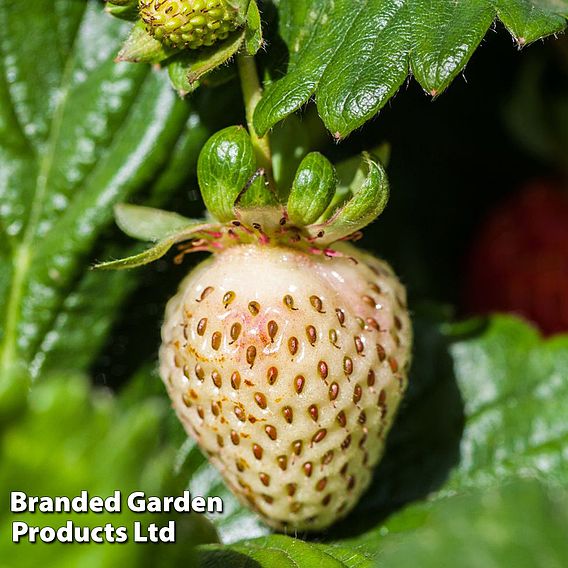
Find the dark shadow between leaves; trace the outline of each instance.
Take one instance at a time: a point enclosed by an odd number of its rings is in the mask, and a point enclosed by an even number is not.
[[[280,17],[275,5],[271,2],[261,1],[260,6],[263,23],[263,31],[265,34],[265,42],[270,48],[270,56],[266,50],[261,50],[258,55],[261,66],[266,69],[274,81],[284,76],[289,63],[289,51],[285,42],[279,33],[280,27],[279,21]]]

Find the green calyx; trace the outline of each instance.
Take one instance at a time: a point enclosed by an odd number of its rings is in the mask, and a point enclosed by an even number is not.
[[[322,215],[330,204],[335,194],[337,187],[337,179],[335,169],[331,163],[324,156],[317,152],[312,152],[305,156],[298,169],[288,198],[287,207],[288,215],[292,223],[299,226],[305,226],[316,222]]]
[[[180,252],[176,258],[180,263],[186,253],[197,251],[217,252],[237,245],[253,243],[262,246],[283,246],[297,248],[312,254],[341,256],[333,247],[335,242],[356,239],[363,228],[374,220],[384,209],[388,201],[389,189],[385,171],[377,159],[366,153],[357,159],[351,159],[334,167],[324,156],[316,152],[308,153],[300,163],[291,188],[275,188],[266,171],[258,166],[253,142],[245,127],[233,126],[220,131],[211,137],[202,149],[198,162],[198,181],[208,213],[207,218],[194,220],[169,212],[133,205],[118,205],[115,212],[117,223],[124,232],[135,238],[154,243],[152,247],[137,255],[124,259],[100,264],[96,268],[109,269],[130,268],[146,264],[160,258],[177,244]]]
[[[106,11],[116,17],[132,21],[134,25],[116,60],[134,63],[159,64],[167,69],[172,84],[182,97],[195,90],[206,76],[219,69],[221,77],[232,77],[220,68],[240,52],[254,55],[263,44],[260,14],[255,0],[107,0]]]
[[[224,223],[236,219],[236,207],[245,208],[261,208],[277,204],[276,199],[267,188],[267,181],[264,172],[258,171],[256,154],[250,136],[244,127],[234,126],[219,131],[207,141],[200,154],[197,166],[198,181],[203,199],[208,211],[217,220]]]

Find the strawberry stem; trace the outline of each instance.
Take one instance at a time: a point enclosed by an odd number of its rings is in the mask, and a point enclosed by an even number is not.
[[[263,169],[270,185],[273,186],[272,163],[272,157],[269,136],[267,133],[264,137],[259,137],[254,127],[253,120],[254,111],[262,96],[262,89],[259,79],[256,64],[253,56],[241,53],[237,55],[237,62],[246,113],[246,118],[249,132],[257,159],[257,166]]]

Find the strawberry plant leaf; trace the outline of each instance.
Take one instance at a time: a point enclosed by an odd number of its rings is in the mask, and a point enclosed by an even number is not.
[[[563,490],[551,489],[533,480],[513,483],[483,491],[479,489],[468,495],[455,496],[411,508],[394,517],[376,538],[374,545],[381,550],[374,559],[363,547],[350,542],[341,545],[335,544],[307,543],[286,536],[276,535],[255,539],[229,548],[218,545],[201,545],[199,549],[201,564],[209,568],[225,565],[270,567],[277,562],[279,566],[329,566],[361,568],[369,566],[392,568],[419,565],[427,568],[447,565],[448,558],[460,558],[460,566],[471,567],[480,565],[498,567],[514,565],[529,568],[535,566],[564,566],[568,560],[568,548],[565,537],[568,526],[568,494]]]
[[[455,496],[422,506],[419,516],[416,510],[404,512],[392,520],[389,526],[390,533],[383,540],[383,546],[379,556],[380,565],[389,568],[403,567],[418,564],[426,568],[442,566],[450,558],[460,558],[460,566],[471,567],[479,565],[497,567],[514,565],[523,568],[530,568],[534,566],[564,566],[568,561],[568,546],[565,536],[568,526],[568,493],[557,489],[553,490],[533,480],[512,483],[485,490],[478,489],[468,495]]]
[[[59,307],[49,330],[34,356],[31,368],[37,378],[64,368],[69,369],[86,370],[92,364],[117,316],[118,308],[133,291],[137,284],[125,271],[101,274],[92,270],[87,270],[74,285]],[[107,247],[105,257],[114,258],[124,254],[124,247]],[[103,275],[108,277],[105,281]]]
[[[565,371],[568,366],[568,337],[562,336],[544,341],[533,328],[511,317],[502,317],[492,320],[483,335],[454,343],[451,351],[456,376],[464,401],[467,420],[461,443],[461,461],[450,481],[448,488],[462,490],[467,487],[491,485],[515,475],[541,477],[568,485],[568,467],[564,457],[568,447],[568,425],[564,417],[568,415],[568,383],[565,379]]]
[[[443,91],[463,69],[496,17],[500,18],[519,44],[523,45],[565,29],[568,13],[568,3],[564,0],[540,0],[536,2],[520,0],[460,0],[455,2],[422,0],[403,2],[399,0],[302,0],[292,3],[281,0],[275,2],[279,11],[280,33],[289,50],[289,61],[286,75],[268,86],[255,114],[255,125],[261,135],[315,96],[319,112],[326,125],[336,138],[344,137],[373,117],[399,89],[410,73],[427,92],[435,96]]]
[[[536,1],[522,0],[498,0],[496,4],[498,17],[514,37],[520,46],[533,42],[547,35],[561,31],[567,25],[565,20],[568,15],[568,4],[563,0],[540,0]]]
[[[63,301],[58,311],[50,331],[46,336],[34,358],[33,367],[37,374],[41,369],[46,373],[62,368],[85,370],[97,356],[100,346],[106,339],[110,327],[117,318],[121,304],[138,285],[139,279],[124,271],[106,272],[102,273],[91,270],[86,270]],[[169,161],[152,187],[148,202],[156,206],[162,205],[195,168],[196,157],[209,132],[196,112],[191,112],[186,128],[172,150]],[[131,246],[126,247],[114,244],[105,246],[100,253],[96,254],[95,259],[120,258],[138,250]]]
[[[221,546],[204,546],[200,548],[200,562],[206,568],[214,568],[226,565],[228,560],[232,560],[232,565],[238,565],[250,558],[253,562],[252,566],[263,568],[269,568],[276,565],[286,568],[323,566],[327,568],[371,568],[373,564],[372,560],[359,553],[347,548],[316,545],[283,535],[271,535],[232,546],[230,554]]]
[[[91,337],[85,329],[79,334],[94,357],[93,346],[102,340],[115,313],[113,309],[133,287],[124,276],[105,278],[86,273],[99,236],[112,222],[112,206],[144,191],[151,193],[159,206],[177,186],[151,185],[161,169],[169,170],[167,162],[182,159],[184,176],[195,166],[197,154],[208,133],[194,108],[176,97],[162,74],[146,67],[112,62],[128,24],[108,17],[95,0],[85,2],[36,0],[23,6],[0,1],[0,21],[5,31],[0,51],[0,153],[3,182],[0,187],[0,275],[0,376],[15,364],[32,368],[37,374],[53,348],[70,338],[60,334],[81,320],[98,322]],[[85,296],[100,285],[96,299]]]
[[[418,565],[428,568],[443,565],[448,558],[460,558],[460,566],[477,566],[482,551],[483,565],[499,567],[512,565],[530,568],[534,566],[563,566],[568,560],[568,548],[565,537],[568,526],[568,494],[558,489],[551,489],[531,479],[485,490],[477,489],[470,494],[454,496],[415,506],[397,515],[376,535],[374,545],[379,550],[376,561],[370,554],[370,549],[350,542],[341,545],[335,544],[307,543],[286,536],[276,535],[250,540],[227,548],[216,544],[199,546],[201,565],[210,568],[225,565],[231,560],[234,565],[251,566],[269,567],[278,562],[279,566],[312,566],[363,567],[379,565],[390,568]]]

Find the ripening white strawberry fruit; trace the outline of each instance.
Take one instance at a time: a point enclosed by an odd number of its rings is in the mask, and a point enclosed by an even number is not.
[[[361,165],[368,170],[362,182],[360,170],[350,193],[337,200],[335,170],[320,154],[308,154],[299,170],[285,206],[267,204],[268,196],[259,197],[263,186],[252,187],[256,202],[248,206],[241,203],[247,177],[254,173],[254,162],[242,180],[231,180],[238,190],[227,196],[227,182],[220,183],[219,149],[228,157],[227,145],[233,144],[232,156],[248,152],[248,136],[244,130],[227,129],[208,142],[200,159],[200,183],[205,202],[220,222],[193,223],[177,215],[129,206],[119,209],[118,222],[130,234],[157,240],[159,232],[162,240],[145,254],[107,266],[136,266],[161,255],[176,243],[183,242],[182,255],[193,250],[211,250],[214,256],[192,269],[167,307],[160,353],[160,372],[180,420],[243,503],[253,509],[275,529],[320,530],[349,513],[368,486],[405,389],[411,349],[411,329],[404,288],[386,263],[341,242],[372,220],[386,203],[387,181],[380,166],[366,157]]]
[[[327,258],[279,246],[235,245],[201,264],[188,275],[176,296],[169,302],[163,327],[160,371],[180,420],[221,472],[231,489],[276,528],[318,529],[329,525],[352,508],[369,483],[406,384],[406,370],[409,359],[410,325],[406,308],[404,290],[387,264],[365,255],[350,251],[357,264],[348,258]]]

